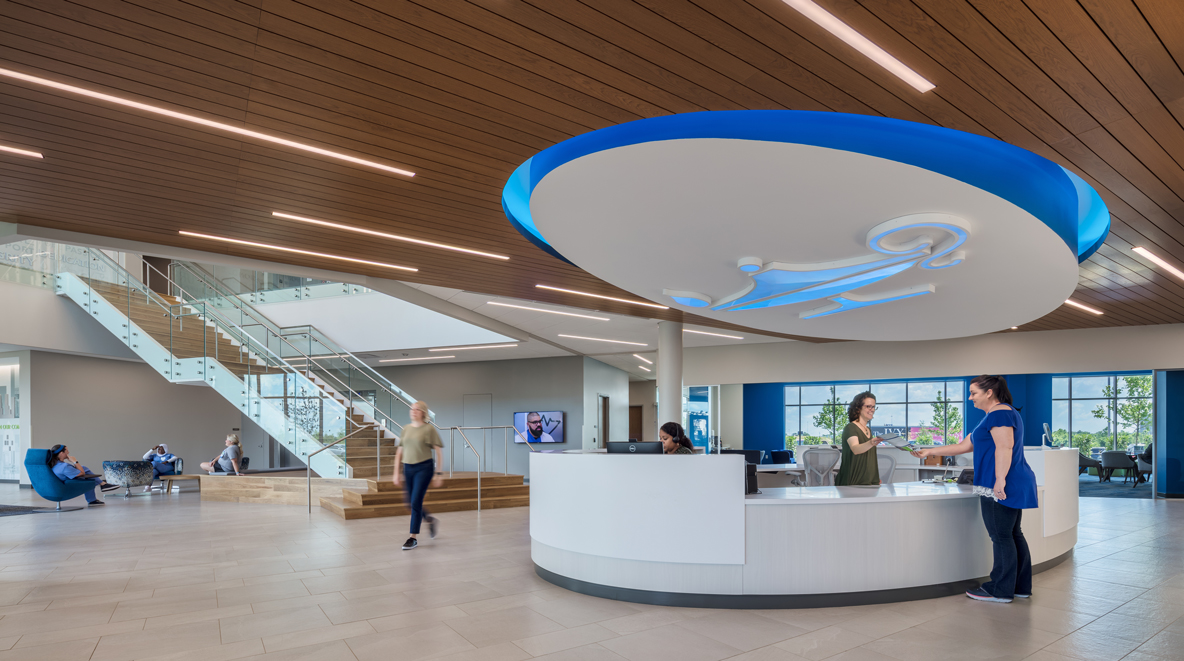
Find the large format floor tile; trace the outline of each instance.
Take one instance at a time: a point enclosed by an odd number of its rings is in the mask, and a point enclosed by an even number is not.
[[[409,553],[398,549],[406,534],[407,518],[344,521],[318,510],[310,517],[303,508],[200,501],[196,492],[112,502],[105,508],[47,517],[6,517],[0,529],[0,661],[72,660],[267,661],[346,661],[438,659],[457,661],[663,661],[716,661],[946,661],[951,658],[1045,661],[1184,661],[1184,503],[1144,500],[1082,499],[1079,541],[1072,559],[1037,577],[1033,598],[1008,604],[981,604],[959,596],[883,605],[801,610],[721,610],[672,608],[605,600],[565,591],[536,577],[529,554],[528,511],[524,508],[440,514],[443,534]],[[4,503],[41,503],[34,494],[0,484]]]

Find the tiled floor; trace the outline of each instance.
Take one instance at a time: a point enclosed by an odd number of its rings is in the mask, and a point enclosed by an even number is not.
[[[961,596],[879,606],[808,610],[739,611],[662,608],[597,599],[560,590],[534,576],[529,558],[528,513],[525,508],[442,514],[442,535],[410,552],[401,552],[407,518],[343,521],[316,509],[310,518],[301,507],[200,502],[195,492],[130,499],[111,497],[103,510],[0,518],[0,661],[174,659],[217,661],[232,659],[400,661],[413,659],[705,661],[725,659],[764,660],[922,661],[943,659],[1130,660],[1184,659],[1184,502],[1085,498],[1082,502],[1080,540],[1074,560],[1038,576],[1034,598],[1007,605],[975,603]],[[26,504],[37,500],[29,491],[0,484],[0,503]]]

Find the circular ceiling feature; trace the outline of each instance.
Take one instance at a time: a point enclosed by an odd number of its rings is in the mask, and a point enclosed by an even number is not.
[[[637,121],[578,136],[541,152],[519,167],[503,190],[503,206],[512,224],[542,249],[638,296],[718,320],[780,333],[857,340],[920,340],[977,335],[1027,323],[1061,306],[1078,284],[1078,264],[1100,246],[1109,230],[1109,214],[1097,193],[1082,180],[1053,162],[997,140],[937,127],[875,117],[795,111],[730,111],[685,114]]]

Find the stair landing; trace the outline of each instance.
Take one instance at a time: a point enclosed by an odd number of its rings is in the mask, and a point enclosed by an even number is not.
[[[320,497],[320,506],[347,520],[410,515],[410,508],[405,505],[402,487],[387,479],[382,481],[366,480],[368,488],[364,491],[356,489],[342,489],[342,497]],[[450,478],[445,474],[443,487],[429,489],[425,498],[425,505],[429,511],[440,512],[477,510],[477,474],[473,472],[457,472]],[[510,507],[529,506],[529,486],[524,483],[524,476],[495,473],[481,473],[481,510]]]

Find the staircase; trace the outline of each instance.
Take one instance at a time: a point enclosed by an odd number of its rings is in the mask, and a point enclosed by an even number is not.
[[[381,480],[368,480],[368,491],[344,489],[342,498],[321,497],[320,506],[348,520],[366,518],[410,515],[410,510],[404,503],[403,489],[388,478]],[[477,474],[472,472],[466,473],[456,472],[453,477],[445,477],[442,488],[430,488],[425,498],[425,507],[432,512],[446,512],[477,509]],[[529,506],[529,486],[523,483],[523,476],[494,473],[481,473],[480,509],[488,509]]]
[[[0,279],[49,289],[73,301],[171,383],[212,387],[323,478],[367,478],[369,491],[344,490],[342,498],[322,498],[322,506],[348,519],[408,514],[400,491],[390,480],[398,437],[414,399],[312,326],[281,329],[199,265],[174,261],[168,275],[148,268],[169,285],[169,295],[158,293],[127,272],[114,258],[101,250],[40,241],[19,241],[4,247],[25,257],[0,273]],[[429,490],[429,501],[437,511],[525,506],[530,500],[522,476],[481,473],[479,489],[477,473],[457,473],[441,489]]]

